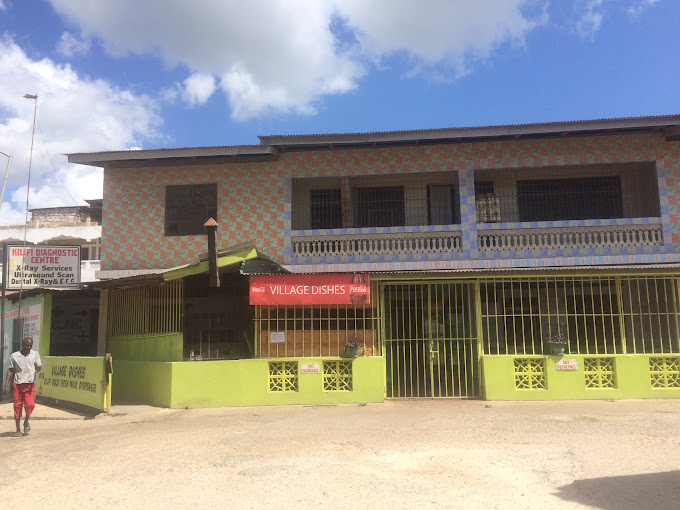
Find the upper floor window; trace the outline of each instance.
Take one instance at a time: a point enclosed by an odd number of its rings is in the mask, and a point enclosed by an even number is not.
[[[321,229],[342,228],[342,208],[341,191],[338,187],[333,189],[314,189],[310,190],[310,207],[311,229]]]
[[[517,180],[517,186],[519,213],[520,221],[547,221],[593,219],[610,219],[623,217],[621,178],[617,176],[605,176],[601,177],[586,177],[559,179],[531,180]]]
[[[428,225],[443,225],[456,224],[460,222],[459,205],[459,198],[454,184],[427,184],[428,213]]]
[[[204,224],[210,217],[217,218],[217,183],[181,185],[166,185],[165,208],[166,213],[165,222],[165,235],[201,235],[205,234]]]
[[[390,187],[364,187],[356,189],[357,227],[382,227],[401,226],[405,225],[404,188],[401,186],[392,186]]]

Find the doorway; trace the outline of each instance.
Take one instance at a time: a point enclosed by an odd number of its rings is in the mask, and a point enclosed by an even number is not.
[[[479,354],[476,321],[474,284],[469,282],[416,282],[410,283],[386,283],[381,286],[381,296],[384,309],[384,353],[386,364],[386,398],[475,398],[480,396]]]

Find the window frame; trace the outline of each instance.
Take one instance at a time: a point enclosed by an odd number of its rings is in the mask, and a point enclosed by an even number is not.
[[[210,217],[217,219],[217,183],[201,183],[195,184],[165,185],[165,211],[164,232],[166,236],[206,235],[204,224]],[[182,207],[182,200],[197,200],[201,202],[205,212],[205,219],[191,218],[190,213],[188,219],[186,212],[182,215],[182,208],[186,211],[189,207]],[[192,205],[192,209],[200,209],[199,205]],[[204,193],[198,193],[201,189]]]

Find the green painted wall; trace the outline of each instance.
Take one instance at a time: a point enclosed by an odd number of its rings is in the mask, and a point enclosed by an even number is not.
[[[4,333],[7,340],[2,342],[3,355],[2,378],[3,382],[7,370],[9,366],[9,357],[13,350],[13,322],[15,318],[19,317],[18,310],[28,308],[36,305],[40,305],[40,317],[39,319],[40,329],[38,345],[38,351],[41,357],[48,356],[50,348],[50,339],[51,317],[52,298],[51,294],[47,293],[31,297],[13,303],[7,296],[5,299],[5,316],[0,319],[3,320],[4,328]]]
[[[112,380],[112,400],[120,400],[143,403],[164,407],[170,407],[171,402],[172,370],[172,363],[159,362],[117,360],[114,356]]]
[[[299,374],[298,392],[270,392],[268,382],[268,359],[234,360],[172,363],[116,361],[114,365],[113,399],[138,401],[168,407],[179,408],[295,404],[382,402],[384,397],[384,361],[382,357],[362,357],[353,360],[353,391],[331,392],[322,390],[322,374]],[[299,363],[322,363],[320,358],[299,358]]]
[[[606,389],[594,389],[586,388],[583,358],[588,356],[570,354],[565,356],[545,356],[545,365],[546,389],[529,390],[525,389],[516,389],[514,377],[514,356],[483,356],[482,361],[482,370],[484,397],[488,400],[551,400],[574,399],[651,398],[680,398],[680,388],[652,388],[649,369],[649,358],[661,356],[636,355],[615,356],[616,388]],[[577,371],[557,371],[554,363],[561,359],[577,360]]]
[[[180,332],[176,334],[152,336],[140,338],[122,339],[109,339],[107,342],[107,352],[111,353],[114,360],[145,361],[165,361],[167,362],[183,360],[183,336]]]
[[[102,411],[106,409],[106,399],[107,377],[105,361],[105,357],[65,357],[48,356],[42,357],[43,369],[39,372],[36,393],[40,396],[62,401],[77,403]]]

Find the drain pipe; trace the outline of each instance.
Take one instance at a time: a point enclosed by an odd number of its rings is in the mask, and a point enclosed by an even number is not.
[[[216,232],[218,225],[212,217],[203,225],[206,227],[208,239],[208,253],[209,275],[209,287],[219,287],[220,285],[219,273],[217,265],[216,234]]]

